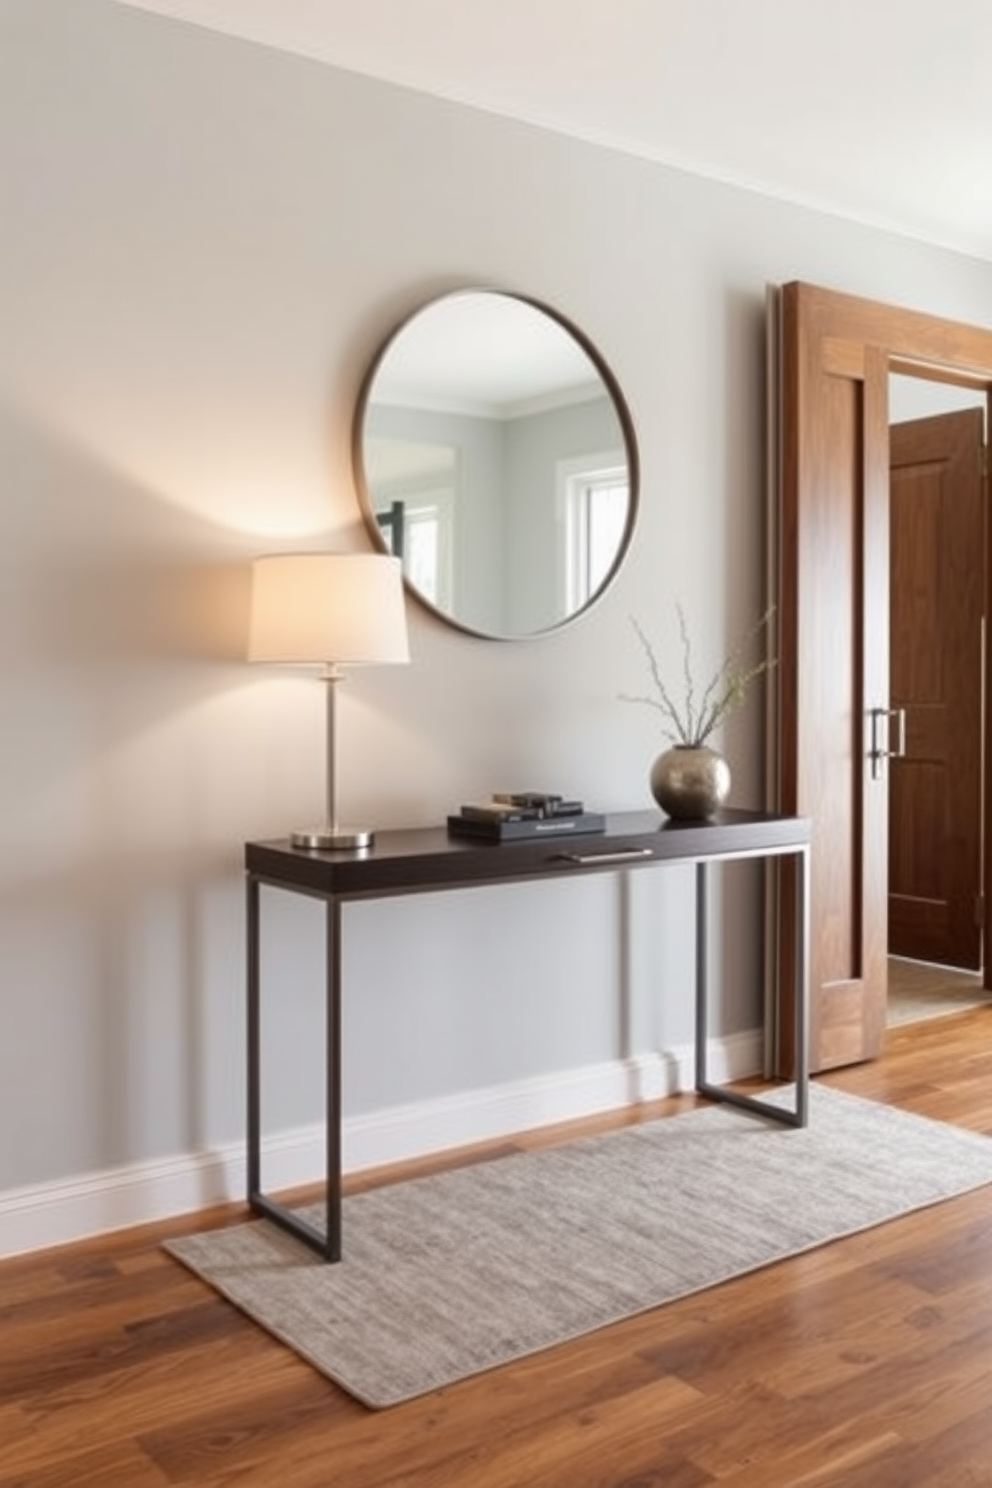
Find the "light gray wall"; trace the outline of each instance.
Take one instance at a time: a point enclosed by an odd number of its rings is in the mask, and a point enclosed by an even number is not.
[[[439,821],[450,807],[495,788],[559,788],[607,809],[646,806],[648,765],[660,747],[651,715],[616,700],[645,683],[628,616],[636,613],[668,657],[676,596],[712,658],[762,611],[763,296],[766,282],[801,278],[988,324],[992,268],[961,257],[99,0],[5,0],[0,9],[0,469],[0,792],[0,1190],[236,1140],[243,1128],[241,842],[309,821],[320,809],[323,699],[316,684],[243,665],[246,559],[279,546],[364,545],[350,471],[349,424],[365,364],[384,333],[431,292],[479,282],[526,292],[560,309],[598,344],[628,397],[641,446],[643,489],[638,533],[618,584],[580,624],[531,645],[484,643],[451,631],[411,606],[413,665],[358,676],[343,696],[340,785],[349,816],[395,826]],[[646,874],[626,892],[614,878],[358,906],[349,916],[346,1100],[353,1113],[611,1059],[623,1050],[616,998],[621,969],[633,986],[626,1026],[637,1048],[667,1048],[690,1034],[683,893]],[[271,1118],[275,1125],[315,1119],[314,1073],[300,1053],[317,995],[313,906],[277,905]],[[761,801],[758,703],[726,733],[738,805]],[[757,929],[733,972],[718,1030],[748,1029],[758,1021]],[[751,893],[730,896],[746,930],[757,922]]]
[[[891,375],[889,379],[889,422],[893,423],[971,408],[986,407],[986,398],[983,391],[900,375]]]

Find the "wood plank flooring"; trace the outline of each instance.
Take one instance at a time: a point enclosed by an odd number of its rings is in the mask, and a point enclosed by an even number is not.
[[[239,1205],[0,1264],[0,1488],[153,1488],[190,1483],[215,1488],[688,1488],[961,1488],[992,1484],[992,1188],[986,1188],[615,1326],[577,1342],[382,1413],[359,1406],[162,1252],[162,1237],[243,1217]],[[883,1060],[822,1077],[826,1083],[992,1135],[992,1007],[890,1030]],[[669,1112],[692,1102],[682,1099],[529,1136],[518,1149]],[[420,1172],[446,1165],[435,1160],[401,1170]]]

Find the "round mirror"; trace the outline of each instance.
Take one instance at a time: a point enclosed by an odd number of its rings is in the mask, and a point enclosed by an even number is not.
[[[432,610],[464,631],[496,639],[525,638],[555,629],[588,608],[612,581],[630,540],[637,497],[637,456],[631,421],[613,376],[587,340],[559,316],[532,300],[483,289],[449,294],[424,306],[396,330],[377,355],[363,387],[353,433],[356,477],[368,527],[378,547],[401,557],[407,587]]]

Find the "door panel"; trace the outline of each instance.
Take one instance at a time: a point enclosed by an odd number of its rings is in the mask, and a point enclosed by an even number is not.
[[[775,670],[773,802],[781,809],[810,816],[815,824],[811,867],[810,1050],[813,1070],[875,1057],[884,1038],[887,961],[889,769],[872,770],[870,713],[889,709],[889,495],[887,393],[889,371],[913,369],[986,388],[992,380],[992,332],[797,283],[784,286],[778,297],[779,440],[774,574],[779,628],[779,664]],[[776,921],[779,964],[789,963],[792,885],[786,875],[779,886],[783,912]],[[778,1011],[778,1049],[791,1048],[789,1014],[783,1004]]]
[[[906,757],[891,760],[889,946],[893,954],[970,969],[981,966],[981,928],[976,912],[981,882],[982,640],[983,410],[973,409],[892,426],[890,433],[891,499],[891,703],[905,713]]]
[[[810,1042],[812,1068],[825,1069],[877,1054],[884,1029],[886,876],[887,872],[886,783],[870,779],[867,712],[887,699],[888,470],[887,465],[887,366],[878,349],[844,333],[847,328],[832,315],[831,300],[801,286],[786,286],[782,303],[782,468],[781,473],[779,714],[780,806],[813,817]],[[882,647],[865,648],[865,629],[882,632]],[[788,1048],[783,1008],[780,1049]],[[782,894],[791,910],[788,884]]]

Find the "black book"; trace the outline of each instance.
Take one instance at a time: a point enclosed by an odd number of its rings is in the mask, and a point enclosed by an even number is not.
[[[556,794],[536,792],[520,792],[518,793],[498,793],[493,796],[493,802],[529,811],[536,811],[543,816],[574,815],[582,814],[585,810],[582,800],[565,798]]]
[[[488,819],[462,815],[449,815],[447,824],[450,834],[492,842],[522,841],[548,837],[572,836],[605,832],[606,818],[602,813],[584,812],[578,814],[512,819],[493,817]]]
[[[463,804],[460,808],[462,818],[488,823],[495,822],[515,822],[540,818],[541,812],[535,807],[526,807],[494,800],[495,801]]]

